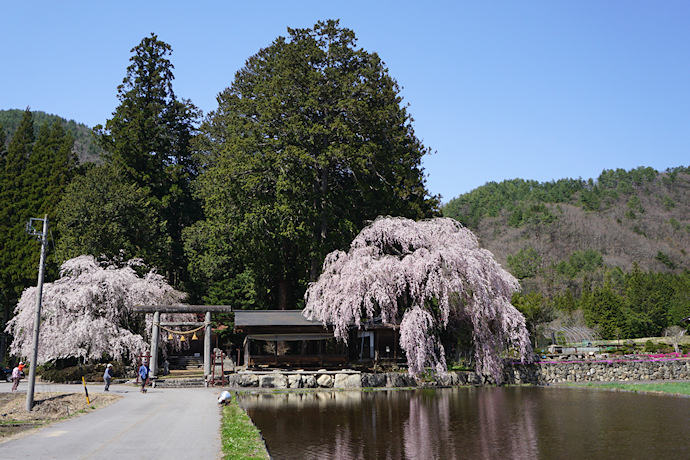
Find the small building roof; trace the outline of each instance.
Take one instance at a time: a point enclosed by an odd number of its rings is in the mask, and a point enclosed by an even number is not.
[[[302,315],[302,310],[234,310],[235,320],[235,328],[250,327],[258,327],[262,326],[275,327],[290,326],[294,327],[313,326],[322,326],[321,321],[309,320]]]

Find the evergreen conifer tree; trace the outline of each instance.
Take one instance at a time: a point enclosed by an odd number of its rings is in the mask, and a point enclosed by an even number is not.
[[[166,255],[161,269],[166,270],[170,282],[177,284],[181,273],[185,268],[181,234],[182,229],[194,222],[199,216],[199,206],[192,197],[191,183],[196,177],[198,168],[192,154],[191,141],[194,136],[200,112],[190,101],[177,98],[172,87],[174,66],[167,57],[173,52],[170,45],[159,40],[154,33],[132,49],[131,65],[127,68],[127,75],[118,89],[118,98],[121,103],[103,128],[97,127],[102,147],[109,153],[108,159],[119,167],[130,180],[139,187],[149,190],[159,209],[159,218],[166,225],[167,247],[160,251]]]

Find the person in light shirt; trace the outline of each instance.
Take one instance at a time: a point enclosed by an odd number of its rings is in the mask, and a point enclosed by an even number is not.
[[[12,381],[14,382],[11,391],[16,391],[17,389],[22,376],[23,370],[25,366],[23,362],[20,362],[17,367],[14,368],[11,377]]]

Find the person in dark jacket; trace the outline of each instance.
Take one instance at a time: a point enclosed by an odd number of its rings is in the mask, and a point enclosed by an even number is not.
[[[146,392],[146,385],[148,377],[149,372],[149,368],[148,367],[147,362],[143,362],[139,369],[138,373],[141,380],[141,392],[144,393]]]

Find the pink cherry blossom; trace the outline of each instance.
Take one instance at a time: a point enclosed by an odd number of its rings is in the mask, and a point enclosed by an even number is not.
[[[143,324],[150,336],[152,319],[150,314],[144,323],[139,315],[132,312],[132,307],[138,304],[157,305],[181,302],[185,295],[167,284],[162,276],[150,271],[140,278],[134,268],[144,266],[140,260],[131,260],[122,267],[100,264],[91,256],[83,255],[64,262],[60,269],[60,278],[54,282],[44,284],[42,301],[38,356],[38,364],[61,358],[76,357],[89,360],[107,357],[114,359],[130,358],[149,351],[149,346],[142,336],[132,331]],[[15,310],[15,315],[8,323],[6,329],[14,338],[10,348],[10,354],[18,356],[31,356],[37,289],[32,287],[24,291]],[[196,316],[192,314],[178,314],[173,317],[178,321],[196,321]],[[170,321],[173,315],[161,315],[161,321]],[[161,334],[161,343],[167,342],[167,334]]]
[[[524,316],[510,303],[511,295],[519,289],[519,282],[497,263],[490,252],[480,247],[477,239],[472,232],[453,219],[439,218],[416,222],[405,218],[379,217],[354,239],[348,252],[335,251],[327,255],[320,278],[310,285],[306,294],[305,317],[333,325],[336,337],[347,342],[348,332],[353,325],[360,326],[364,320],[380,316],[384,322],[400,325],[400,344],[407,357],[409,373],[417,375],[430,366],[437,372],[446,372],[445,351],[438,338],[438,331],[447,327],[451,316],[469,319],[472,325],[478,374],[492,375],[500,383],[502,370],[501,353],[508,347],[515,348],[523,361],[531,361],[532,351]]]

